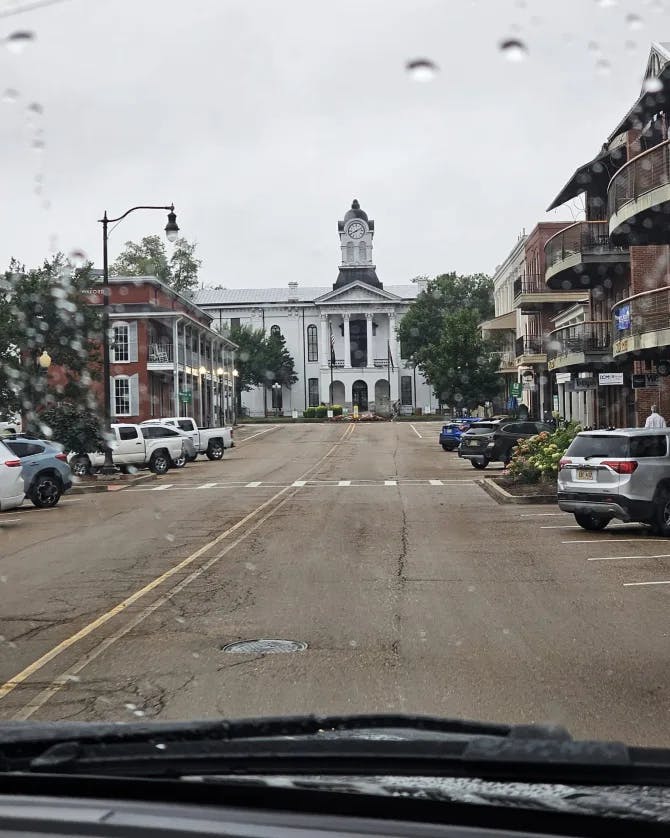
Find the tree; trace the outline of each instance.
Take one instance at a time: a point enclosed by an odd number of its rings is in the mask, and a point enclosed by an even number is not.
[[[189,294],[198,285],[198,271],[203,262],[195,257],[196,244],[188,242],[185,238],[179,238],[175,241],[172,254],[168,260],[164,240],[158,235],[145,236],[139,243],[127,241],[124,250],[110,266],[110,272],[117,275],[136,276],[154,276],[179,293]]]
[[[92,380],[99,375],[101,320],[99,307],[90,305],[88,294],[99,281],[91,275],[91,264],[79,269],[72,268],[60,253],[36,269],[29,270],[13,259],[0,288],[0,394],[5,412],[23,411],[29,429],[41,432],[40,412],[49,404],[66,402],[73,406],[97,411],[98,406],[91,388]],[[45,352],[59,375],[49,377],[38,362]]]
[[[254,329],[249,326],[241,325],[232,329],[229,334],[230,340],[239,345],[236,354],[238,413],[241,409],[241,392],[250,390],[254,387],[263,387],[267,392],[267,387],[276,382],[288,387],[299,379],[295,371],[294,359],[286,347],[285,338],[281,335],[268,335],[261,329]]]
[[[295,370],[294,359],[286,347],[286,340],[281,333],[268,335],[265,342],[266,352],[266,369],[265,373],[266,381],[271,384],[276,382],[284,386],[290,386],[298,381],[298,377]]]
[[[412,357],[440,400],[457,407],[472,407],[492,398],[499,391],[498,359],[493,353],[495,347],[492,342],[482,337],[479,327],[480,322],[493,316],[492,280],[484,274],[462,276],[452,272],[429,281],[426,290],[420,293],[401,322],[399,331],[404,357]]]

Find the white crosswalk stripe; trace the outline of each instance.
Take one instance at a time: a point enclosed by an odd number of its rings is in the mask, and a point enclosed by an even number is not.
[[[260,486],[262,482],[260,481],[254,481],[246,484],[246,488],[256,488]]]
[[[351,485],[351,481],[347,480],[341,480],[338,482],[338,486],[343,487],[349,486]]]
[[[175,485],[170,483],[169,484],[165,484],[161,486],[155,487],[152,488],[152,491],[161,491],[166,490]]]
[[[395,480],[385,480],[384,483],[384,485],[389,486],[395,486],[397,485],[397,481]]]

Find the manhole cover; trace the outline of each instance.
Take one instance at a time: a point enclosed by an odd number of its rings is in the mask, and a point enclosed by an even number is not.
[[[257,640],[240,641],[228,644],[222,647],[223,652],[234,653],[259,654],[287,653],[300,652],[307,649],[307,643],[300,641],[277,639],[255,639]]]

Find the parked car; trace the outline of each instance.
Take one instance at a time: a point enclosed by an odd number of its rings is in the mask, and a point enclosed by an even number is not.
[[[199,428],[195,420],[191,417],[168,417],[152,420],[147,420],[141,425],[161,424],[168,425],[178,428],[184,432],[192,439],[196,449],[196,454],[190,458],[195,459],[198,454],[204,454],[211,460],[217,460],[223,457],[225,448],[234,447],[233,428],[229,426],[214,428]]]
[[[21,506],[25,497],[25,488],[21,461],[4,443],[0,441],[0,511],[4,511]]]
[[[179,457],[172,458],[172,467],[179,469],[184,467],[188,461],[196,460],[197,452],[193,440],[187,433],[173,426],[156,422],[149,424],[142,424],[142,433],[145,439],[159,439],[179,437],[183,438],[183,449]]]
[[[21,433],[22,429],[22,420],[18,415],[4,420],[0,421],[0,437]]]
[[[20,462],[24,494],[37,508],[55,507],[63,493],[72,488],[72,473],[62,446],[45,440],[19,435],[14,435],[3,440],[4,444]]]
[[[152,438],[151,436],[145,437],[142,426],[137,424],[118,424],[110,426],[114,438],[111,445],[115,465],[123,467],[133,466],[137,468],[148,467],[155,473],[164,474],[180,457],[185,456],[186,442],[182,435]],[[84,476],[103,466],[105,457],[103,451],[84,453],[71,453],[68,459],[71,465],[73,473],[78,476]]]
[[[551,432],[551,427],[543,422],[531,421],[522,422],[518,421],[491,420],[479,422],[462,435],[458,451],[459,456],[470,460],[475,469],[485,469],[490,462],[498,461],[508,464],[512,455],[512,451],[519,439],[526,439],[544,431]]]
[[[453,451],[458,447],[462,434],[470,428],[475,423],[477,423],[481,420],[478,418],[467,418],[443,425],[439,435],[439,443],[445,451]]]
[[[669,449],[670,429],[622,429],[611,431],[596,431],[580,432],[573,440],[559,464],[558,483],[558,505],[561,510],[573,513],[577,523],[586,530],[602,530],[612,519],[650,524],[662,535],[670,537],[670,462]]]

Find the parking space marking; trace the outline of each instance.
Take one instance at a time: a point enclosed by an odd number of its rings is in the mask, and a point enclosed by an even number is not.
[[[670,584],[670,580],[665,580],[663,581],[636,582],[623,583],[623,587],[641,586],[645,586],[662,585]]]
[[[575,540],[570,540],[562,541],[561,544],[592,544],[627,543],[658,543],[660,542],[667,543],[667,539],[659,539],[645,538],[643,535],[637,538],[621,539],[616,538],[612,539],[608,538],[599,539]]]
[[[571,513],[559,512],[558,513],[529,513],[518,516],[522,518],[547,517],[560,517],[565,515],[569,515]]]
[[[150,490],[155,491],[161,491],[166,490],[173,487],[176,484],[169,483],[158,487],[154,487]]]
[[[278,425],[274,425],[270,427],[246,437],[237,439],[235,441],[236,445],[240,443],[248,441],[258,436],[266,433],[276,429],[280,426]]]
[[[384,483],[385,486],[397,486],[397,481],[395,480],[385,480]]]
[[[651,559],[670,558],[670,554],[659,554],[657,555],[649,555],[625,556],[603,557],[595,557],[586,559],[589,561],[610,561],[619,560],[642,559]]]
[[[410,426],[419,439],[423,439],[423,437],[418,431],[414,425],[410,423]]]
[[[193,488],[200,489],[208,489],[217,487],[219,485],[215,482],[211,482],[209,483],[205,483]]]
[[[246,488],[256,488],[262,485],[262,481],[253,481],[246,484]]]
[[[349,480],[341,480],[338,482],[338,486],[343,487],[347,486],[351,486],[351,481]]]
[[[306,485],[308,481],[300,480],[295,480],[291,485],[295,487],[302,487]]]

